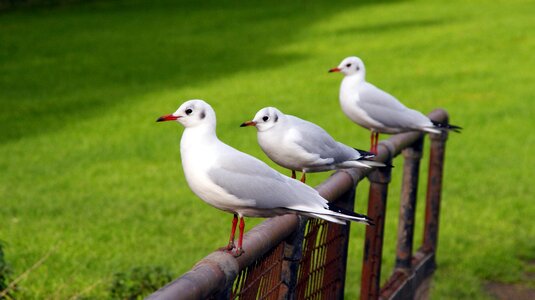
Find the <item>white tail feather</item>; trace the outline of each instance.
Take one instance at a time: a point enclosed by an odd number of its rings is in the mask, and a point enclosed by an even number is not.
[[[367,219],[363,217],[359,217],[342,214],[343,213],[332,212],[331,216],[332,215],[336,217],[338,217],[344,220],[350,221],[354,221],[366,224],[369,224],[369,219]]]
[[[383,163],[382,162],[370,161],[369,161],[360,161],[364,164],[371,167],[384,167],[387,165]]]
[[[337,167],[342,168],[356,168],[361,167],[366,168],[379,167],[383,167],[387,166],[384,163],[380,162],[365,160],[361,160],[359,161],[346,161],[338,165],[337,166]]]
[[[352,216],[337,212],[331,211],[325,208],[321,209],[315,208],[313,212],[310,208],[299,207],[298,209],[290,208],[300,212],[300,214],[307,215],[314,218],[319,218],[327,221],[336,223],[341,224],[347,224],[347,221],[354,221],[362,223],[368,224],[368,220],[364,218],[360,217]]]
[[[441,132],[441,130],[435,128],[427,127],[423,127],[422,130],[430,133],[440,134]]]
[[[348,223],[344,220],[341,220],[335,217],[327,215],[312,213],[310,213],[311,216],[317,218],[325,220],[331,222],[345,225]]]
[[[346,161],[337,165],[338,168],[359,168],[357,167],[372,168],[370,167],[372,166],[362,163],[366,161]]]

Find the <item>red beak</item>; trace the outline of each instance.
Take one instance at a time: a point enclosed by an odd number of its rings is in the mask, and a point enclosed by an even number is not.
[[[241,127],[252,126],[256,126],[256,122],[252,121],[247,121],[243,123],[239,126]]]
[[[335,68],[333,68],[328,71],[330,73],[335,72],[339,72],[342,70],[337,67]]]
[[[179,116],[174,116],[171,114],[167,115],[166,115],[159,117],[156,121],[156,122],[171,121],[176,120],[181,117]]]

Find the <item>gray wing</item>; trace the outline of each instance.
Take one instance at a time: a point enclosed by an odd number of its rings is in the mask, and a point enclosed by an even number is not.
[[[256,201],[255,208],[263,209],[284,208],[288,208],[305,206],[322,208],[326,206],[326,201],[312,188],[293,179],[284,176],[271,168],[263,162],[251,156],[229,147],[230,151],[226,151],[221,156],[221,160],[218,161],[219,167],[209,170],[208,175],[211,180],[226,191],[240,199]]]
[[[383,124],[387,127],[411,129],[417,129],[428,126],[432,126],[432,124],[426,116],[415,110],[410,109],[405,106],[394,97],[369,83],[366,83],[359,87],[359,93],[360,101],[356,104],[360,107],[373,119]]]
[[[333,163],[337,163],[345,161],[359,158],[360,154],[352,148],[336,141],[321,127],[313,123],[292,116],[288,116],[292,121],[292,125],[300,132],[302,139],[295,142],[306,151],[310,153],[318,154],[323,159],[330,158],[334,159]]]

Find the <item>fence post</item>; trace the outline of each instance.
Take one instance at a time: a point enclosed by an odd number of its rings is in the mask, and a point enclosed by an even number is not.
[[[285,241],[284,256],[284,260],[282,261],[281,274],[281,279],[282,283],[279,289],[278,299],[293,299],[295,294],[295,290],[299,265],[299,262],[302,256],[302,245],[304,236],[304,232],[308,218],[299,215],[299,224],[297,230]]]
[[[423,249],[426,252],[435,252],[438,241],[439,218],[442,183],[446,141],[449,134],[445,131],[440,134],[429,134],[431,142],[430,145],[430,156],[427,191],[426,201]],[[446,116],[445,124],[448,121]]]
[[[386,208],[388,185],[391,178],[391,168],[386,167],[382,168],[377,168],[368,175],[370,183],[368,206],[368,216],[374,220],[375,226],[367,226],[366,231],[363,260],[360,297],[361,300],[370,299],[378,299],[380,288],[380,275],[382,255],[382,250],[384,227]],[[381,142],[378,147],[386,148],[388,155],[387,163],[390,163],[394,149],[393,145],[385,142]]]
[[[342,226],[335,224],[329,224],[329,226],[336,226],[340,228],[341,234],[345,237],[342,243],[342,247],[337,249],[330,247],[327,250],[327,257],[334,256],[340,256],[341,258],[338,268],[338,274],[341,278],[340,283],[337,287],[336,291],[333,296],[333,299],[337,299],[344,300],[344,294],[346,275],[347,261],[349,241],[351,224],[349,221],[348,224],[344,226]],[[356,186],[359,183],[354,183],[356,184],[341,197],[337,203],[338,206],[348,210],[354,211]]]
[[[347,252],[349,241],[350,224],[342,225],[314,219],[310,219],[305,231],[305,237],[301,248],[304,259],[299,262],[299,269],[298,280],[295,290],[290,292],[288,299],[314,298],[329,299],[344,299],[344,289],[346,274]],[[328,199],[336,199],[336,205],[349,210],[353,210],[357,180],[355,176],[360,176],[349,170],[341,170],[331,175],[339,178],[338,184],[329,186],[321,185],[317,187],[320,194]]]
[[[395,269],[407,273],[411,268],[413,248],[414,225],[417,195],[420,163],[422,155],[423,141],[423,135],[413,144],[402,151],[404,159],[401,197],[397,241],[396,260]]]

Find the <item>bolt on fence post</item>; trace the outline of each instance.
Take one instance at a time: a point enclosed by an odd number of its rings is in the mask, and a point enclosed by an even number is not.
[[[443,172],[446,141],[448,136],[448,132],[444,131],[439,134],[429,134],[431,142],[430,147],[430,157],[426,201],[424,234],[423,245],[423,250],[426,252],[434,252],[437,246],[438,240],[439,218],[441,195]],[[448,123],[447,116],[444,123]]]
[[[368,216],[373,219],[375,226],[366,226],[366,231],[363,260],[361,283],[360,299],[378,299],[380,288],[380,275],[382,255],[382,250],[384,227],[386,208],[388,185],[391,179],[391,167],[384,167],[382,168],[377,168],[369,174],[370,184],[368,206]],[[389,158],[386,162],[390,163],[394,150],[392,145],[383,142],[378,145],[387,150]]]
[[[402,151],[404,159],[402,183],[400,207],[400,211],[398,227],[396,258],[395,269],[403,272],[407,272],[411,269],[415,216],[420,164],[422,155],[423,141],[423,134],[417,141],[407,148]]]

